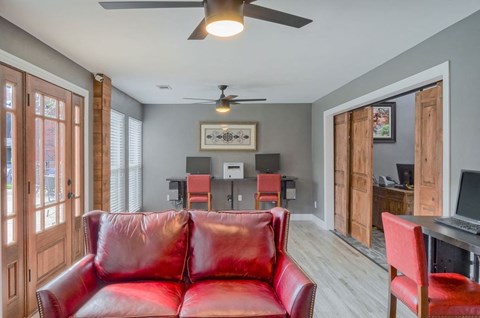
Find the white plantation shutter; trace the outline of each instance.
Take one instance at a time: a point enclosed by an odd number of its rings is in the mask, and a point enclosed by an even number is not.
[[[129,192],[129,197],[128,208],[130,212],[134,212],[140,210],[142,206],[142,122],[133,118],[129,117],[129,166],[129,178],[128,182]]]
[[[125,127],[125,115],[113,110],[111,112],[111,138],[110,142],[111,160],[110,198],[110,212],[119,212],[126,211],[125,202]]]

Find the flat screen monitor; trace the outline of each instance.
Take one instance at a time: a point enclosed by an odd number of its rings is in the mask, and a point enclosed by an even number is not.
[[[404,185],[408,184],[409,185],[414,185],[414,164],[397,164],[397,170],[400,184]]]
[[[209,157],[186,157],[186,172],[192,174],[211,174],[211,158]]]
[[[460,180],[459,192],[457,204],[456,215],[472,219],[476,221],[480,221],[480,171],[472,171],[462,170]]]
[[[263,173],[275,173],[279,171],[280,169],[280,154],[256,154],[255,157],[255,167],[256,171]]]

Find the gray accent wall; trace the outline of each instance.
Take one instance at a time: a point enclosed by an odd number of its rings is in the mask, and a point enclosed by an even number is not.
[[[171,209],[173,205],[167,200],[168,188],[167,177],[185,177],[185,157],[190,156],[212,156],[212,174],[217,178],[223,177],[223,162],[244,162],[246,176],[256,176],[254,161],[254,153],[280,153],[281,174],[298,177],[297,186],[297,200],[290,201],[288,207],[294,213],[311,213],[313,206],[312,196],[311,111],[311,104],[245,104],[232,106],[232,112],[225,114],[217,113],[213,105],[188,105],[144,105],[144,140],[143,175],[144,211]],[[257,133],[257,151],[199,151],[199,125],[200,121],[221,122],[258,122]],[[243,181],[235,183],[235,209],[254,209],[255,181]],[[215,210],[231,209],[226,197],[230,190],[230,183],[213,180],[212,184],[213,206]],[[244,198],[241,202],[237,202],[238,193]],[[197,208],[205,208],[199,204]]]
[[[461,169],[480,170],[480,144],[478,140],[480,133],[480,35],[480,11],[472,15],[437,34],[409,50],[320,99],[313,104],[312,115],[312,146],[315,190],[314,199],[323,200],[323,112],[329,109],[401,80],[447,61],[450,61],[450,136],[443,136],[450,139],[451,151],[451,174],[450,209],[454,208],[457,200],[458,184]],[[322,219],[324,219],[323,203],[313,212]],[[380,44],[376,49],[382,49]]]
[[[111,107],[117,111],[141,121],[143,120],[143,108],[142,104],[135,99],[128,95],[122,91],[114,87],[112,87]]]
[[[60,53],[2,17],[0,17],[0,49],[1,49],[15,56],[39,67],[89,91],[89,118],[87,119],[89,123],[93,123],[93,78],[90,72]],[[89,201],[87,209],[93,208],[93,168],[89,173],[90,184],[85,186],[90,191],[89,196]],[[91,129],[88,138],[89,145],[93,145],[93,130]],[[90,167],[93,167],[93,149],[90,149],[89,159],[90,163]]]
[[[415,140],[415,93],[411,93],[388,101],[396,103],[396,143],[374,143],[373,160],[373,167],[374,175],[378,181],[378,176],[382,175],[387,176],[391,176],[394,180],[398,181],[398,175],[396,167],[396,163],[410,164],[414,164]]]

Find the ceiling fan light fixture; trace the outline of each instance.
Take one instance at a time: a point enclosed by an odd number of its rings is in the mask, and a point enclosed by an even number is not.
[[[230,107],[225,105],[220,105],[216,107],[216,111],[220,113],[226,113],[230,111]]]
[[[215,36],[222,37],[229,37],[238,34],[244,30],[244,25],[241,23],[236,21],[228,20],[219,20],[221,21],[216,21],[209,24],[208,24],[206,28],[208,33]]]
[[[220,99],[216,104],[216,111],[221,113],[225,113],[230,111],[230,105],[228,101],[224,99]]]
[[[244,30],[243,7],[243,0],[209,0],[204,2],[206,29],[208,33],[220,37],[228,37],[236,35]]]

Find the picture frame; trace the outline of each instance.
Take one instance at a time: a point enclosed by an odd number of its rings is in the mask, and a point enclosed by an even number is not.
[[[373,105],[373,139],[374,143],[396,143],[396,102],[382,102]]]
[[[257,148],[257,122],[200,122],[200,151],[207,151],[216,150],[225,151],[255,151]]]

